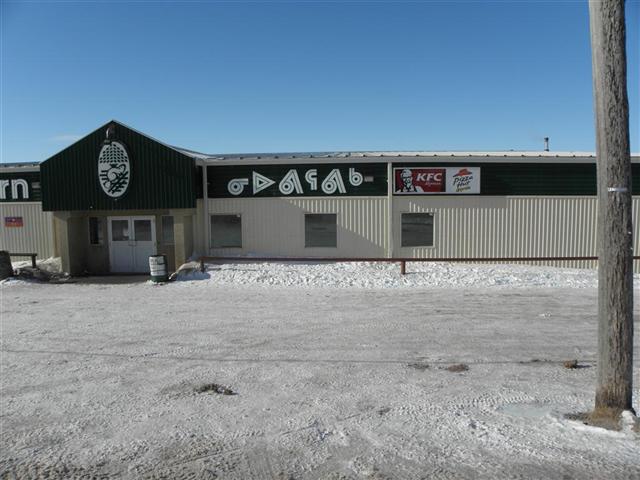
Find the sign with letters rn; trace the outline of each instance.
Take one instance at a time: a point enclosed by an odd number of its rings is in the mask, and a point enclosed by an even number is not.
[[[394,169],[394,194],[399,195],[455,194],[480,194],[480,167],[400,167]]]
[[[12,178],[10,179],[0,179],[0,201],[17,201],[21,200],[26,201],[30,200],[29,182],[23,178]]]

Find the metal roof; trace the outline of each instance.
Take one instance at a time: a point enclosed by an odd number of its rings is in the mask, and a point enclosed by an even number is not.
[[[207,154],[168,144],[135,129],[117,120],[113,119],[105,124],[115,123],[123,126],[162,145],[203,163],[210,165],[221,163],[232,165],[237,164],[260,162],[281,163],[289,163],[293,161],[301,163],[312,162],[316,163],[333,162],[348,159],[353,162],[387,162],[399,158],[406,160],[448,162],[464,161],[477,162],[509,162],[519,159],[534,159],[540,163],[552,162],[561,159],[567,163],[578,163],[595,161],[596,156],[595,152],[583,152],[523,151],[510,150],[506,151],[367,151],[325,152],[288,152],[276,153],[272,152],[258,153]],[[0,169],[37,167],[40,162],[0,163]],[[631,152],[631,156],[634,163],[640,162],[640,153]],[[86,137],[83,137],[65,148],[61,152],[81,141]]]
[[[470,152],[440,151],[392,152],[388,151],[370,152],[314,152],[292,153],[261,153],[209,155],[177,149],[197,160],[199,164],[205,164],[210,166],[262,164],[285,164],[296,163],[300,164],[311,163],[315,164],[348,162],[353,163],[375,163],[402,162],[409,163],[418,162],[447,164],[448,163],[548,163],[595,163],[596,157],[595,152],[554,152],[514,151]],[[632,163],[640,163],[640,154],[631,154]]]
[[[300,152],[266,153],[215,154],[206,154],[178,147],[170,147],[186,155],[212,163],[217,161],[234,160],[302,159],[312,159],[331,158],[335,159],[358,158],[384,158],[388,159],[397,158],[445,158],[449,157],[468,158],[490,157],[503,158],[595,158],[595,152],[562,152],[540,151],[418,151],[363,151],[341,152]],[[639,155],[631,154],[635,157]]]
[[[5,172],[3,173],[21,171],[19,172],[39,171],[40,166],[39,162],[17,162],[13,163],[0,163],[0,172]]]

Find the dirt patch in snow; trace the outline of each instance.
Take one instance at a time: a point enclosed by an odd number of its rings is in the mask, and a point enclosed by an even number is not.
[[[464,364],[460,363],[462,364],[457,364],[451,365],[445,368],[446,370],[450,372],[457,373],[464,372],[469,370],[469,366],[466,364]]]
[[[593,415],[593,412],[579,412],[581,413],[570,414],[566,414],[565,418],[572,420],[581,422],[585,425],[601,428],[613,431],[619,431],[621,430],[619,418],[616,418],[611,416]]]
[[[210,392],[218,394],[227,395],[237,395],[232,389],[227,386],[214,383],[207,383],[196,387],[195,391],[198,393],[208,393]]]
[[[415,362],[413,363],[409,363],[407,366],[410,368],[416,369],[417,370],[424,371],[430,368],[430,365],[426,363],[420,362]]]

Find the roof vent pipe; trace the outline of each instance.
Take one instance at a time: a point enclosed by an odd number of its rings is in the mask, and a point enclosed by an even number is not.
[[[544,151],[548,152],[549,150],[549,137],[544,137]]]

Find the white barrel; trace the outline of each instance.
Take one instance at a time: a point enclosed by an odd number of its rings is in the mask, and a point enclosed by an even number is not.
[[[167,261],[166,255],[160,254],[162,255],[154,255],[149,257],[149,264],[150,270],[151,280],[155,282],[165,282],[168,280]]]

